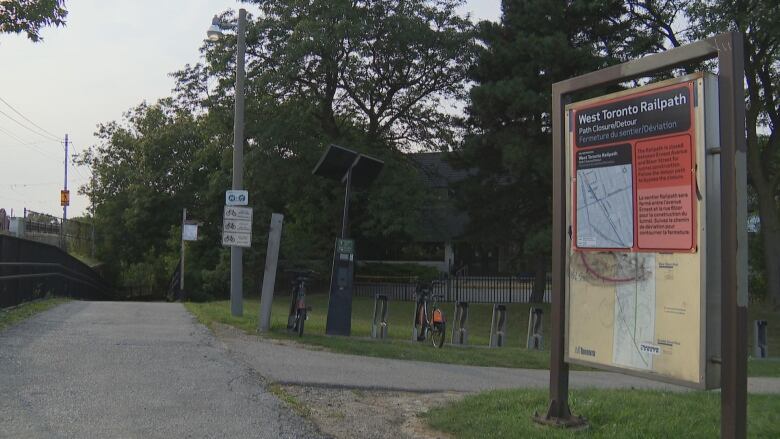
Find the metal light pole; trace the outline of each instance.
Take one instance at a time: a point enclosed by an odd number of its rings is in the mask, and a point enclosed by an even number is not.
[[[68,160],[69,144],[68,133],[65,134],[64,143],[65,156],[64,165],[64,191],[67,195],[68,199],[66,200],[62,200],[63,213],[60,230],[61,234],[61,246],[62,250],[67,250],[65,227],[65,224],[67,220],[67,208],[69,203],[68,184]]]
[[[244,87],[245,77],[245,57],[246,45],[245,41],[246,25],[246,10],[242,8],[239,12],[237,34],[236,75],[235,85],[234,128],[234,136],[232,190],[243,190],[243,154],[245,95]],[[242,247],[231,246],[231,265],[230,286],[231,312],[233,316],[243,316],[243,278]],[[207,33],[208,37],[211,41],[217,41],[222,35],[216,15]]]

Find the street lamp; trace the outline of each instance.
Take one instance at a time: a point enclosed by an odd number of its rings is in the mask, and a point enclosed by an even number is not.
[[[245,42],[246,24],[246,10],[242,8],[239,12],[237,35],[237,43],[234,118],[234,137],[232,190],[241,190],[243,185],[243,156],[245,93],[244,89],[245,71],[245,56],[246,46]],[[242,247],[231,246],[231,264],[230,287],[231,310],[232,316],[243,316],[243,280]],[[207,36],[210,41],[216,41],[223,36],[219,18],[215,15],[207,32]]]
[[[207,31],[207,36],[209,41],[215,42],[219,40],[223,35],[221,28],[221,23],[218,16],[216,14],[212,20],[212,24]]]

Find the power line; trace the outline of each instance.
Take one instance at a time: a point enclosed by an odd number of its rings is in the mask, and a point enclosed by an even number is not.
[[[0,132],[4,133],[14,140],[15,140],[23,146],[31,149],[35,151],[45,157],[49,159],[55,160],[55,157],[51,155],[36,147],[34,143],[25,142],[11,132],[4,129],[0,126]],[[60,159],[56,159],[58,161]]]
[[[60,140],[59,136],[50,132],[34,122],[19,111],[1,97],[0,96],[0,101],[2,102],[7,106],[13,111],[20,116],[25,120],[37,128],[44,133],[52,137],[58,141]]]
[[[74,165],[73,167],[80,176],[85,179],[90,179],[87,177],[81,172],[80,167],[79,165]],[[79,153],[79,152],[76,146],[72,143],[72,139],[70,142],[73,149],[77,156]]]
[[[61,140],[58,138],[43,134],[35,130],[13,118],[13,117],[1,110],[0,109],[0,114],[4,115],[12,121],[29,131],[46,139],[55,141],[59,142]]]

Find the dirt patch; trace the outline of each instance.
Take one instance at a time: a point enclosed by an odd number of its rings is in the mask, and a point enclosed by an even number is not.
[[[420,394],[404,392],[373,391],[350,389],[340,389],[290,385],[280,386],[289,395],[307,407],[312,421],[316,423],[320,430],[324,433],[340,439],[364,438],[368,437],[375,438],[449,438],[449,435],[429,429],[418,415],[427,412],[430,408],[462,399],[463,394],[449,392]]]
[[[431,430],[419,416],[434,407],[459,400],[466,394],[454,392],[420,393],[393,391],[370,390],[283,384],[270,384],[271,391],[297,413],[308,418],[315,423],[321,432],[338,439],[367,438],[377,439],[416,438],[420,437],[445,439],[451,437],[444,433]],[[232,326],[215,323],[212,329],[217,337],[222,340],[236,339],[254,341],[259,337],[265,342],[281,345],[304,347],[315,350],[326,350],[321,348],[303,345],[290,340],[276,339],[247,333]]]

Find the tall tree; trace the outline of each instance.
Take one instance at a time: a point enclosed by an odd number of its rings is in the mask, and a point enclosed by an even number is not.
[[[286,218],[287,230],[302,231],[297,222],[304,221],[308,230],[318,230],[337,225],[339,209],[326,208],[327,215],[307,211],[315,206],[320,213],[323,203],[336,208],[341,202],[341,186],[320,181],[308,191],[312,181],[309,171],[328,143],[339,143],[380,157],[388,163],[381,182],[364,195],[357,193],[353,216],[358,234],[377,236],[408,235],[414,224],[414,213],[424,197],[414,185],[415,175],[400,153],[411,148],[448,149],[456,136],[454,118],[444,108],[443,101],[461,99],[465,92],[466,73],[475,51],[471,23],[455,13],[462,0],[364,0],[258,2],[264,16],[251,20],[247,37],[248,56],[247,107],[248,168],[256,168],[257,186],[264,200],[286,201],[287,205],[276,204],[275,209],[302,209]],[[205,111],[222,122],[229,122],[235,38],[229,38],[204,46],[206,65],[189,66],[176,74],[178,101],[194,111]],[[263,176],[276,175],[283,169],[287,173],[279,180],[294,184],[283,187]],[[405,217],[389,214],[388,205],[411,213]],[[221,15],[225,23],[236,19],[231,12]],[[206,86],[212,78],[218,79],[216,88]],[[312,235],[308,241],[321,242]],[[267,189],[280,189],[272,194]]]
[[[479,174],[464,183],[462,204],[470,213],[470,235],[473,239],[496,244],[513,243],[515,264],[531,263],[541,281],[547,268],[550,255],[551,189],[551,86],[555,82],[598,69],[641,54],[660,44],[660,37],[645,28],[636,29],[629,18],[625,2],[608,0],[581,2],[564,2],[553,0],[503,0],[501,23],[482,22],[479,27],[479,37],[483,44],[477,64],[470,73],[476,85],[471,91],[468,112],[467,138],[454,163],[469,167],[478,166]]]
[[[251,23],[248,40],[250,92],[270,95],[277,101],[305,98],[316,108],[315,114],[325,133],[333,139],[356,127],[363,131],[366,141],[395,148],[417,148],[448,149],[453,138],[453,117],[445,110],[444,101],[463,99],[467,72],[475,50],[471,22],[455,13],[464,0],[398,0],[256,1],[264,12],[264,16]],[[182,87],[189,97],[204,95],[204,81],[210,73],[220,78],[222,87],[229,88],[234,39],[227,39],[205,48],[208,67],[198,66],[188,68],[178,74],[181,80],[196,80],[200,87],[190,83]],[[222,18],[228,22],[234,17],[227,12]]]
[[[67,14],[64,0],[2,0],[0,4],[0,33],[25,33],[31,41],[36,42],[41,40],[40,32],[44,27],[64,25]]]
[[[768,295],[776,309],[780,309],[780,222],[780,204],[778,197],[780,190],[780,3],[760,0],[700,0],[693,3],[688,11],[689,18],[694,24],[692,38],[702,38],[726,31],[741,31],[745,38],[744,54],[745,76],[747,88],[746,104],[746,124],[748,153],[747,161],[749,182],[755,191],[760,219],[760,233],[763,245]]]
[[[247,36],[245,182],[255,214],[253,248],[245,253],[245,264],[261,271],[267,217],[272,211],[286,214],[282,254],[285,260],[327,260],[339,225],[344,186],[311,176],[311,170],[328,144],[337,143],[383,158],[386,164],[380,182],[366,191],[356,193],[351,214],[357,239],[367,236],[399,239],[410,235],[425,197],[416,181],[416,174],[401,154],[406,147],[446,149],[455,135],[452,118],[442,108],[441,101],[463,96],[465,77],[474,49],[470,23],[454,13],[461,0],[335,0],[279,0],[258,2],[264,13],[261,18],[250,18]],[[137,271],[143,275],[153,260],[178,254],[171,244],[177,230],[156,226],[178,223],[181,207],[186,207],[202,221],[207,243],[194,243],[188,260],[196,264],[193,285],[213,294],[224,294],[227,281],[226,253],[217,242],[223,192],[229,186],[235,64],[235,35],[202,46],[205,62],[175,72],[176,85],[173,98],[132,110],[124,122],[100,126],[101,145],[84,159],[97,168],[97,182],[88,190],[96,205],[96,217],[110,234],[105,246],[123,263],[140,264]],[[156,220],[143,216],[143,211],[161,205]],[[161,178],[163,194],[153,190],[155,178]],[[230,12],[221,15],[224,22],[236,21]],[[128,226],[107,230],[118,223]]]
[[[196,188],[207,184],[209,176],[206,172],[208,149],[196,121],[190,114],[174,108],[170,99],[165,99],[154,105],[141,104],[127,113],[123,122],[113,122],[100,125],[97,134],[101,143],[79,157],[79,163],[90,165],[94,178],[82,191],[89,196],[94,206],[95,225],[101,239],[98,257],[116,263],[111,265],[117,274],[140,264],[148,268],[141,270],[145,277],[150,271],[159,283],[166,281],[172,267],[160,262],[168,250],[168,241],[172,231],[180,222],[182,207],[197,206]]]

